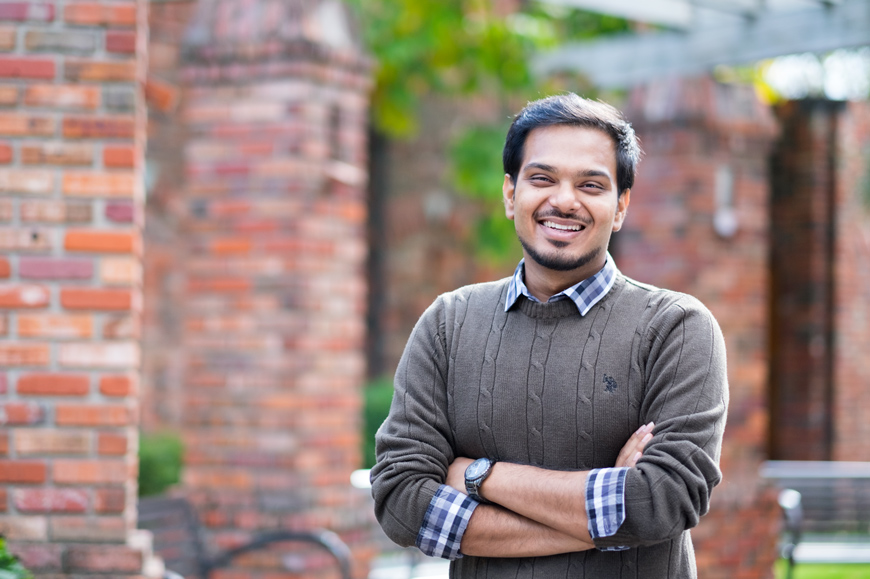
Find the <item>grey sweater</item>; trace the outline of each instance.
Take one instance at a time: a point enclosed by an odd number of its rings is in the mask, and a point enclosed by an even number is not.
[[[722,477],[718,467],[728,399],[724,341],[715,319],[701,303],[689,296],[644,285],[619,274],[611,291],[583,317],[569,299],[543,305],[521,297],[508,313],[503,309],[509,279],[470,286],[440,296],[421,317],[410,338],[398,368],[391,411],[377,435],[378,464],[371,470],[376,514],[387,535],[400,545],[413,545],[432,497],[445,480],[448,466],[456,456],[482,457],[558,470],[583,470],[613,466],[622,446],[640,425],[654,420],[656,429],[640,460],[626,475],[626,519],[614,536],[596,540],[597,547],[630,546],[628,551],[589,551],[537,558],[505,558],[463,557],[451,563],[451,578],[680,578],[697,576],[689,531],[708,510],[711,492]]]

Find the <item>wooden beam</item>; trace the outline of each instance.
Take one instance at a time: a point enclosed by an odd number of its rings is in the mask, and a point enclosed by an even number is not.
[[[870,3],[866,0],[841,0],[837,5],[817,4],[813,7],[791,12],[762,12],[750,19],[742,19],[738,22],[728,21],[721,26],[706,26],[682,32],[658,32],[636,35],[628,35],[591,42],[570,44],[538,56],[533,63],[533,68],[540,76],[563,71],[575,71],[586,75],[596,86],[613,88],[626,87],[665,76],[683,76],[703,73],[720,64],[741,64],[788,54],[811,52],[819,53],[837,49],[870,45]]]

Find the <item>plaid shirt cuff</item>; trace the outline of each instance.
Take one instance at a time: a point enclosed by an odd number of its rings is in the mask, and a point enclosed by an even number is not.
[[[463,557],[460,551],[461,541],[473,511],[480,503],[448,486],[442,485],[431,500],[416,540],[417,547],[427,555],[452,560]]]
[[[586,507],[588,519],[588,529],[593,540],[602,537],[609,537],[615,534],[625,519],[625,502],[624,497],[625,479],[628,467],[595,469],[590,472],[586,484]],[[602,551],[612,551],[627,550],[627,546],[601,548]]]

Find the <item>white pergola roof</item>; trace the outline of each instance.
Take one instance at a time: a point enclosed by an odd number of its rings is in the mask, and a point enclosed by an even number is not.
[[[657,25],[666,29],[626,35],[582,43],[568,44],[538,57],[533,65],[542,74],[568,70],[584,73],[594,84],[603,87],[623,87],[665,76],[700,74],[720,64],[741,64],[782,55],[809,52],[824,52],[870,44],[870,0],[543,0],[548,3],[566,5]]]

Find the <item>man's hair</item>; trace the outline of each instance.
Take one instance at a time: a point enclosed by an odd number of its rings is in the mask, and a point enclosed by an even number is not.
[[[612,138],[616,147],[617,184],[619,196],[633,186],[637,166],[642,152],[634,131],[630,124],[617,109],[603,102],[589,100],[572,93],[561,94],[530,102],[515,118],[507,134],[503,154],[503,163],[504,171],[515,185],[523,159],[525,143],[529,133],[536,128],[558,125],[566,125],[586,127],[600,130]]]

